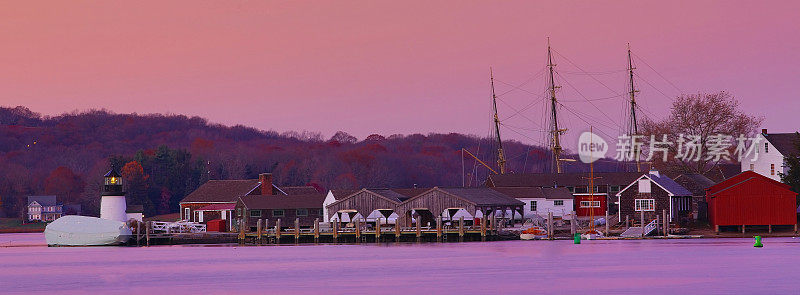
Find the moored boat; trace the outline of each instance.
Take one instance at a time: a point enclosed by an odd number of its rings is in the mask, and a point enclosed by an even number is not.
[[[133,233],[125,222],[111,220],[85,216],[73,216],[71,215],[62,217],[47,225],[44,233],[48,246],[101,246],[120,245],[126,243]]]

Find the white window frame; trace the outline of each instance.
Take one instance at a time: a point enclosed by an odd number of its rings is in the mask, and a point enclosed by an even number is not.
[[[258,218],[262,217],[262,210],[259,210],[255,209],[253,210],[249,210],[249,216],[251,217]],[[255,212],[259,213],[256,215],[252,214]]]
[[[635,199],[634,202],[634,208],[636,212],[645,211],[655,211],[655,199]],[[641,208],[644,206],[646,208]]]
[[[191,221],[191,209],[187,207],[188,208],[184,208],[184,218],[189,221]]]
[[[600,201],[580,201],[580,207],[583,208],[600,208],[601,206]]]
[[[285,210],[281,209],[273,209],[271,213],[272,213],[272,217],[285,217]],[[276,214],[276,211],[280,212],[282,214]]]

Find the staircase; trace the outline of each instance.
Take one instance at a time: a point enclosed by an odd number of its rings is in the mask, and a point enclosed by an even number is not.
[[[656,220],[653,220],[644,227],[644,234],[642,234],[642,227],[631,227],[629,228],[621,234],[621,237],[637,237],[646,236],[653,232],[657,227]]]

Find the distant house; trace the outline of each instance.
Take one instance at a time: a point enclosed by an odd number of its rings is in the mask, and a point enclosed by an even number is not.
[[[195,222],[205,222],[216,219],[228,220],[228,228],[233,228],[233,211],[239,197],[251,195],[268,196],[278,195],[287,196],[292,195],[315,194],[319,193],[313,186],[279,187],[272,182],[272,173],[264,173],[259,175],[259,179],[235,180],[210,180],[188,195],[180,203],[180,219]]]
[[[692,212],[692,193],[669,177],[662,175],[657,171],[651,171],[642,175],[616,194],[620,208],[620,214],[618,218],[621,223],[625,218],[622,216],[627,216],[633,220],[640,220],[642,212],[644,212],[645,221],[653,220],[662,215],[663,209],[667,211],[667,218],[672,222],[678,221],[689,217]]]
[[[757,135],[761,140],[754,150],[754,153],[741,160],[741,171],[753,171],[777,181],[782,181],[779,174],[788,172],[788,168],[785,164],[785,157],[795,157],[799,156],[797,147],[800,142],[800,136],[796,133],[767,133],[767,129],[762,129],[762,133]]]
[[[327,206],[352,194],[359,191],[354,189],[332,189],[334,190],[329,190],[323,203],[323,220],[326,222],[330,221],[331,217],[333,217],[333,214],[328,212]]]
[[[708,217],[708,208],[706,200],[706,189],[716,184],[713,180],[701,174],[695,173],[685,173],[679,175],[674,178],[675,182],[681,185],[692,193],[692,218],[695,220],[700,220],[705,221]]]
[[[63,215],[82,215],[82,205],[80,204],[64,204],[62,208],[63,208]]]
[[[796,204],[797,193],[791,191],[789,186],[766,176],[750,171],[746,171],[730,179],[717,184],[707,189],[706,197],[709,205],[709,221],[718,231],[720,226],[773,225],[797,225]]]
[[[56,196],[29,196],[27,206],[27,221],[31,222],[34,221],[39,221],[48,222],[60,218],[63,214],[63,206],[57,202]]]
[[[299,226],[304,228],[313,227],[315,219],[324,222],[323,218],[322,205],[326,195],[317,193],[318,194],[283,196],[271,196],[249,195],[239,197],[235,206],[235,215],[237,219],[242,221],[248,231],[256,231],[258,219],[264,219],[267,226],[273,227],[280,218],[282,228],[290,227],[294,227],[295,220],[299,220]]]
[[[525,203],[524,212],[524,218],[532,218],[537,216],[546,218],[550,212],[556,217],[568,217],[574,209],[573,207],[574,197],[567,188],[563,187],[554,188],[532,187],[496,187],[492,189]]]
[[[617,214],[619,210],[614,195],[642,174],[637,172],[594,172],[594,188],[589,189],[589,181],[590,173],[583,173],[530,173],[512,174],[490,175],[486,182],[487,187],[535,187],[552,188],[565,187],[574,195],[573,209],[579,217],[586,217],[593,213],[595,216],[604,215],[607,209],[611,215]]]

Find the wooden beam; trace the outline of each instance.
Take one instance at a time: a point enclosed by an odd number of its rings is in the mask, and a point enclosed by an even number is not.
[[[262,226],[263,220],[259,218],[257,221],[257,239],[259,244],[261,243],[262,239],[262,234],[263,234],[262,230]]]
[[[280,244],[281,232],[281,218],[277,219],[275,229],[276,243]]]
[[[377,217],[379,218],[376,218],[376,224],[375,235],[375,239],[376,243],[379,243],[380,241],[381,229],[381,217]]]
[[[314,225],[314,235],[315,243],[319,242],[320,230],[319,225],[320,227],[319,218],[315,218]]]

